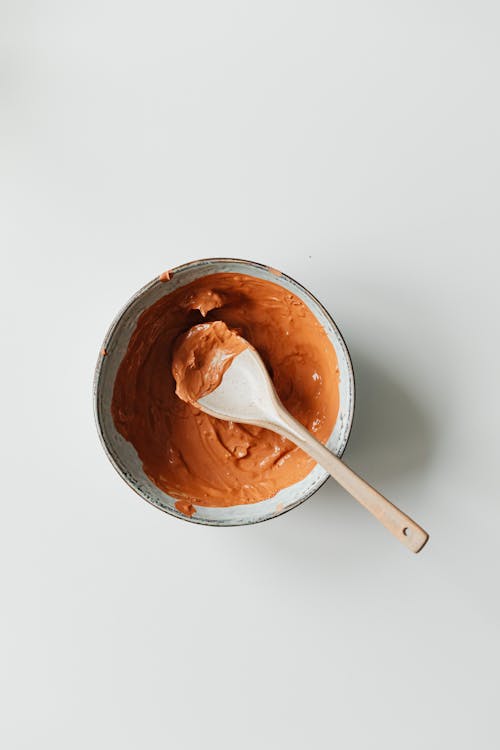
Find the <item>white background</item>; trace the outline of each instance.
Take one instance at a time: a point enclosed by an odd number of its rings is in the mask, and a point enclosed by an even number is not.
[[[316,749],[497,748],[500,540],[498,287],[500,150],[498,2],[463,0],[304,2],[56,0],[4,0],[0,12],[0,182],[2,277],[2,509],[0,557],[0,743],[5,750],[312,748]],[[429,530],[432,540],[419,556],[411,555],[331,481],[307,503],[283,517],[255,527],[216,529],[182,523],[141,502],[116,475],[98,443],[90,402],[93,368],[107,325],[132,293],[160,272],[188,260],[212,255],[251,258],[282,269],[310,288],[331,311],[351,347],[358,384],[356,421],[345,460]]]

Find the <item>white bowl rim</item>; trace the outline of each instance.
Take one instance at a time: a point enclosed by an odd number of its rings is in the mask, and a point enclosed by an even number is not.
[[[277,518],[294,509],[307,500],[323,486],[329,478],[328,474],[297,501],[275,514],[239,522],[227,523],[197,518],[183,514],[177,515],[167,506],[160,505],[148,499],[124,473],[109,448],[99,414],[98,399],[100,388],[100,377],[104,359],[102,353],[106,348],[123,316],[133,304],[137,300],[159,281],[158,275],[133,294],[117,313],[105,334],[95,368],[93,382],[93,405],[94,419],[101,444],[108,459],[119,476],[136,494],[155,508],[184,521],[201,525],[219,527],[229,527],[253,525]],[[313,300],[328,320],[334,331],[343,350],[347,367],[352,395],[347,416],[347,427],[343,443],[336,455],[340,458],[345,451],[351,433],[354,418],[356,389],[355,379],[351,356],[343,335],[329,312],[313,293],[289,275],[266,264],[240,258],[220,257],[210,257],[192,260],[169,269],[169,273],[173,275],[195,268],[198,264],[204,265],[210,262],[239,264],[266,270],[286,279],[301,290],[304,295]]]

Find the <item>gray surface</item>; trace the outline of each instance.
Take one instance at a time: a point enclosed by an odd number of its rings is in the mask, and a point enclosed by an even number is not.
[[[3,360],[0,668],[0,745],[5,748],[226,750],[264,748],[496,749],[499,653],[499,408],[498,295],[499,207],[498,4],[491,2],[215,3],[21,2],[2,3],[0,121]],[[430,544],[414,557],[330,481],[312,500],[279,519],[253,527],[214,529],[182,523],[141,502],[116,476],[99,445],[92,417],[91,388],[93,367],[103,334],[117,309],[138,287],[166,267],[207,255],[249,257],[283,269],[309,287],[332,313],[351,346],[358,384],[356,420],[346,460],[431,532]]]

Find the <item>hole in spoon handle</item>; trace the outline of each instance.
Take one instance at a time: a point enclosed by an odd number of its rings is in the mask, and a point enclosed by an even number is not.
[[[402,537],[401,540],[410,550],[416,553],[421,550],[429,539],[428,533],[409,518],[403,525],[401,532]]]

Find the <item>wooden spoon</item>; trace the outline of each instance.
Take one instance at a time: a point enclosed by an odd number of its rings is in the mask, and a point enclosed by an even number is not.
[[[218,419],[255,425],[269,429],[289,439],[312,457],[350,494],[369,511],[398,539],[409,549],[417,554],[430,538],[422,528],[355,473],[321,443],[285,409],[279,399],[263,362],[254,348],[248,347],[235,356],[216,388],[196,401],[200,409]]]

